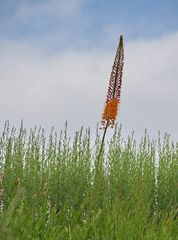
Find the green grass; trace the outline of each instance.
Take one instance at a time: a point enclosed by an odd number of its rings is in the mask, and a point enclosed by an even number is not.
[[[132,135],[126,141],[121,138],[121,128],[116,128],[113,132],[113,136],[108,145],[106,152],[106,145],[101,155],[101,164],[96,179],[95,172],[95,165],[101,142],[97,129],[95,144],[91,144],[90,130],[80,130],[71,141],[68,136],[66,127],[59,136],[52,130],[49,137],[45,137],[44,130],[36,128],[28,132],[22,127],[18,131],[14,128],[10,129],[7,122],[0,140],[1,177],[0,186],[0,239],[49,240],[66,239],[121,240],[152,240],[156,239],[163,240],[178,240],[178,217],[176,217],[178,204],[178,143],[173,143],[167,134],[162,140],[151,141],[146,133],[140,143],[136,143]]]

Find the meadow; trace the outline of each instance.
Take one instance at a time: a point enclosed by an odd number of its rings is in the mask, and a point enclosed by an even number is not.
[[[149,240],[178,240],[178,215],[177,211],[178,203],[178,143],[172,142],[168,133],[161,139],[151,140],[146,132],[140,142],[136,142],[132,134],[123,140],[121,128],[117,125],[113,131],[113,136],[109,142],[105,142],[100,158],[100,165],[96,175],[96,160],[100,148],[101,140],[98,128],[96,129],[95,142],[91,143],[90,129],[80,129],[72,139],[67,135],[67,127],[57,135],[53,128],[47,138],[43,128],[35,128],[28,131],[23,126],[18,130],[12,127],[6,122],[3,132],[0,138],[0,165],[1,169],[0,192],[0,239],[51,240],[79,239],[94,240]]]

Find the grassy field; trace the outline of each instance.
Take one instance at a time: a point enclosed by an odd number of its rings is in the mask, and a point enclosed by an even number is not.
[[[0,239],[49,240],[81,239],[102,240],[152,240],[156,239],[163,240],[169,239],[174,240],[178,239],[178,219],[177,215],[178,201],[178,143],[173,143],[167,134],[162,140],[151,141],[146,133],[138,144],[131,135],[127,140],[122,140],[121,130],[118,126],[113,132],[113,136],[106,149],[106,145],[101,155],[101,163],[96,177],[95,170],[95,165],[101,142],[97,129],[95,144],[91,144],[90,130],[79,130],[73,139],[68,138],[66,129],[58,135],[52,130],[49,137],[45,137],[44,129],[36,128],[28,132],[22,127],[18,130],[12,128],[6,123],[0,142],[1,177],[0,184]]]

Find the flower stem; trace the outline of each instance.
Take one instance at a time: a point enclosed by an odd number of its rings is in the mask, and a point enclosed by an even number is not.
[[[98,173],[98,172],[100,165],[100,159],[103,147],[104,143],[104,141],[107,129],[109,125],[109,121],[107,121],[103,134],[102,140],[99,153],[97,157],[96,172],[96,176]]]

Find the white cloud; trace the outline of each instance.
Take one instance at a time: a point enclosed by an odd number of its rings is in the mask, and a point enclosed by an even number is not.
[[[98,120],[98,113],[101,109],[102,104],[101,102],[105,99],[100,98],[102,89],[100,86],[106,77],[104,75],[107,64],[107,55],[103,56],[103,60],[100,59],[103,54],[98,54],[93,52],[89,53],[77,52],[67,52],[61,53],[57,56],[53,57],[46,56],[36,49],[34,49],[29,46],[16,44],[9,46],[10,43],[6,44],[3,44],[3,49],[0,61],[1,66],[0,75],[1,94],[0,98],[1,120],[9,119],[16,122],[23,118],[28,125],[36,123],[49,126],[54,125],[62,126],[66,119],[73,124],[71,125],[78,127],[85,123],[89,126],[90,121],[94,122]],[[100,78],[98,78],[98,70],[100,73]]]
[[[0,83],[1,91],[0,100],[1,122],[8,119],[14,124],[18,124],[23,117],[26,126],[31,128],[35,124],[41,125],[47,127],[54,125],[56,129],[63,127],[65,120],[69,120],[69,126],[72,129],[78,129],[81,125],[93,127],[100,119],[107,89],[112,64],[116,48],[111,52],[107,50],[89,50],[84,52],[75,50],[56,53],[54,56],[48,56],[42,49],[32,47],[32,45],[7,42],[1,42],[0,47],[1,56],[0,57]],[[176,109],[178,101],[178,96],[177,92],[178,84],[177,80],[178,72],[177,61],[178,63],[178,33],[162,38],[154,39],[148,41],[142,40],[125,43],[125,61],[121,105],[119,113],[119,120],[123,125],[123,129],[125,134],[134,129],[138,135],[142,134],[145,127],[153,135],[157,135],[157,130],[168,131],[176,138],[178,113]]]
[[[123,107],[122,108],[123,114],[126,114],[125,118],[125,122],[134,129],[144,128],[148,128],[150,132],[156,132],[158,128],[164,131],[170,131],[176,138],[175,131],[177,127],[176,121],[178,118],[178,112],[176,112],[176,108],[178,101],[177,89],[178,85],[177,79],[178,73],[178,66],[177,68],[178,57],[176,53],[178,50],[178,33],[172,34],[172,35],[146,41],[147,40],[139,40],[139,41],[130,43],[126,48],[125,73],[125,82],[123,92],[123,104],[129,105],[125,113]]]

